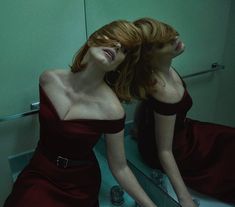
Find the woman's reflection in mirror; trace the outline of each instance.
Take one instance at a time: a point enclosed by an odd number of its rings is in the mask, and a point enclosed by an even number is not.
[[[153,168],[158,168],[165,172],[168,176],[180,203],[184,207],[196,207],[186,186],[204,194],[208,195],[229,203],[235,203],[235,129],[230,127],[194,120],[187,117],[187,112],[192,106],[192,100],[187,90],[186,84],[176,70],[172,67],[172,63],[175,58],[184,52],[185,46],[178,33],[172,26],[151,18],[143,18],[135,21],[134,24],[141,29],[143,42],[140,59],[133,74],[134,78],[132,84],[131,92],[133,96],[141,101],[136,110],[136,135],[138,142],[138,148],[141,155],[146,164]]]

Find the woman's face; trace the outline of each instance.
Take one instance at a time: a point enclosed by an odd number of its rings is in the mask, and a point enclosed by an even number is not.
[[[106,72],[109,71],[115,70],[119,64],[121,64],[124,60],[126,56],[127,52],[127,51],[120,43],[116,42],[114,47],[108,46],[104,46],[90,47],[89,52],[94,61],[99,65],[103,67]]]
[[[173,58],[179,55],[184,51],[185,47],[184,43],[179,39],[179,36],[176,36],[175,38],[171,40],[167,43],[161,44],[156,44],[153,49],[155,54],[159,56],[164,57]]]

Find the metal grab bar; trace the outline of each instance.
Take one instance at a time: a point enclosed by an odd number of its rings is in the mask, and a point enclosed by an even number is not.
[[[11,115],[0,118],[0,122],[7,121],[15,119],[20,118],[34,114],[38,113],[39,111],[39,102],[36,102],[31,104],[31,111],[21,113],[13,115]],[[192,74],[182,76],[183,80],[184,79],[188,78],[193,77],[207,73],[225,69],[225,66],[221,65],[217,63],[215,63],[211,65],[211,69],[194,73]]]
[[[31,115],[35,114],[39,112],[40,104],[40,102],[36,102],[34,103],[33,103],[30,105],[31,111],[21,113],[13,115],[11,115],[0,118],[0,122],[7,121],[15,119],[20,118]]]
[[[20,114],[11,115],[0,118],[0,122],[8,121],[11,120],[15,119],[20,118],[31,115],[38,113],[39,109],[34,109],[36,110],[32,110],[27,112],[19,113]]]
[[[200,75],[207,73],[214,72],[216,71],[225,69],[225,66],[223,65],[221,65],[217,63],[213,63],[211,66],[211,69],[198,72],[187,75],[182,76],[183,79],[194,77]]]

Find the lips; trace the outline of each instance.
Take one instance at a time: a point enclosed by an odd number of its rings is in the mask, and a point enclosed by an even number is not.
[[[112,61],[115,59],[115,52],[110,49],[103,49],[104,52],[107,57]]]
[[[182,42],[180,40],[177,44],[177,45],[175,49],[176,51],[179,50],[182,46]]]

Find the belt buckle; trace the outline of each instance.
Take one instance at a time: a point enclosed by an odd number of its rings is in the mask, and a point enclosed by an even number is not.
[[[68,158],[65,158],[61,156],[58,156],[56,161],[56,165],[59,167],[67,168],[68,164],[68,160],[69,162]]]

